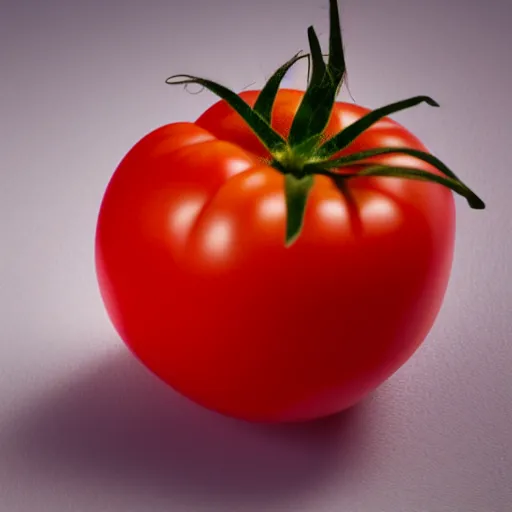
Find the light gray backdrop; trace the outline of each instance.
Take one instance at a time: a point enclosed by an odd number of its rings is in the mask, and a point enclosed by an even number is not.
[[[511,346],[510,290],[511,216],[511,92],[512,5],[509,0],[342,0],[350,89],[357,102],[372,108],[418,94],[429,94],[442,104],[440,110],[423,106],[395,115],[487,201],[488,210],[476,213],[457,197],[458,226],[453,273],[444,307],[426,343],[412,360],[361,406],[331,422],[299,427],[256,427],[221,418],[180,399],[129,356],[106,318],[97,288],[93,264],[93,243],[96,215],[105,186],[120,159],[136,140],[163,123],[194,119],[215,100],[208,91],[195,96],[163,83],[170,74],[185,72],[210,77],[238,89],[261,82],[277,66],[307,44],[306,29],[311,22],[327,41],[327,0],[230,1],[226,0],[90,0],[2,0],[0,14],[0,317],[0,510],[7,512],[503,512],[512,511]],[[288,85],[303,86],[305,67],[288,76]]]

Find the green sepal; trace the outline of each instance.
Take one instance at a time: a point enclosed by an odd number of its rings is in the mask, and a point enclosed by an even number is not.
[[[305,54],[307,55],[308,63],[307,74],[307,78],[306,83],[308,84],[310,83],[311,75],[311,55],[309,54]],[[322,54],[323,57],[329,57],[329,54]]]
[[[236,93],[224,86],[209,80],[189,75],[182,74],[172,76],[167,79],[166,83],[172,85],[179,85],[195,83],[204,87],[223,99],[239,114],[262,143],[271,153],[281,150],[287,146],[286,140],[277,133],[264,118],[256,112]]]
[[[327,69],[323,56],[320,43],[313,26],[309,26],[307,32],[312,66],[312,70],[308,82],[314,86],[320,85],[320,84]]]
[[[292,124],[288,140],[291,147],[295,148],[309,140],[320,140],[321,135],[327,125],[333,109],[336,98],[339,92],[346,73],[346,68],[342,40],[339,12],[336,0],[330,0],[330,19],[329,54],[327,66],[325,63],[318,38],[313,27],[308,27],[308,37],[311,53],[312,71],[308,86]]]
[[[323,158],[328,158],[343,149],[374,124],[383,118],[389,115],[412,107],[424,102],[431,106],[439,107],[438,103],[428,96],[418,96],[381,107],[370,112],[341,131],[336,135],[327,140],[318,150],[317,156]]]
[[[370,165],[359,172],[348,175],[342,175],[347,179],[367,176],[368,177],[372,176],[377,177],[393,177],[411,179],[432,182],[440,184],[452,190],[465,198],[472,209],[485,209],[485,203],[472,191],[468,187],[458,180],[447,178],[425,171],[413,168],[381,165]]]
[[[401,154],[411,156],[423,161],[435,167],[445,175],[455,180],[460,181],[460,179],[440,160],[433,155],[424,151],[403,147],[386,147],[367,150],[354,153],[336,159],[326,160],[308,165],[303,168],[306,171],[314,172],[316,168],[326,169],[347,167],[348,166],[362,164],[365,159],[377,156],[389,154]],[[374,164],[369,162],[367,164]]]
[[[286,225],[285,246],[290,247],[297,239],[302,231],[306,206],[310,191],[314,183],[314,175],[306,175],[302,177],[297,177],[290,172],[284,176],[285,182],[285,193],[287,213],[286,214]]]
[[[289,145],[293,148],[322,132],[327,124],[334,104],[337,86],[333,79],[324,62],[319,42],[313,27],[309,27],[308,32],[311,53],[312,71],[308,87],[305,92],[291,126],[288,138]]]
[[[271,121],[271,116],[276,97],[281,83],[286,73],[295,63],[304,58],[310,58],[309,54],[300,54],[303,52],[298,52],[294,57],[278,68],[266,83],[260,92],[254,105],[253,110],[261,116],[269,125]]]
[[[316,149],[322,141],[323,136],[321,132],[320,134],[316,134],[309,138],[305,140],[293,148],[294,153],[300,156],[306,157],[313,154]]]
[[[344,54],[340,21],[338,5],[336,0],[330,0],[329,10],[330,14],[329,18],[330,22],[329,51],[328,66],[329,71],[335,82],[339,84],[337,91],[340,89],[346,74],[346,66]]]
[[[329,176],[344,195],[349,193],[348,180],[360,177],[392,177],[437,183],[465,197],[472,209],[485,209],[485,203],[462,182],[457,177],[449,168],[431,154],[408,148],[377,148],[352,154],[333,160],[332,157],[348,146],[359,136],[380,120],[394,113],[424,102],[431,106],[439,107],[438,103],[428,96],[418,96],[373,110],[326,141],[325,128],[329,121],[338,93],[345,80],[346,68],[337,0],[329,0],[330,24],[329,49],[327,64],[324,59],[318,38],[313,27],[308,28],[310,54],[297,54],[274,73],[261,90],[252,109],[236,92],[210,80],[188,75],[175,75],[165,81],[169,84],[198,84],[214,93],[240,115],[248,127],[267,149],[272,157],[270,165],[283,174],[286,204],[286,226],[285,245],[290,248],[302,232],[307,203],[316,174]],[[287,141],[271,127],[272,113],[281,82],[289,68],[302,58],[308,58],[308,85],[293,121]],[[405,154],[427,162],[440,170],[444,177],[412,167],[381,165],[363,160],[376,156],[390,153]],[[354,166],[350,173],[336,172],[336,168]],[[358,208],[354,202],[352,209]]]

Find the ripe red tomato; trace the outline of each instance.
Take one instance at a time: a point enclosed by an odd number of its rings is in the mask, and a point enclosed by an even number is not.
[[[152,132],[134,146],[113,174],[101,206],[97,227],[96,259],[99,282],[109,316],[123,340],[146,366],[179,392],[208,408],[242,419],[271,422],[305,420],[338,412],[358,402],[402,366],[425,339],[439,311],[450,274],[454,244],[454,203],[451,191],[440,184],[385,177],[362,177],[347,182],[348,194],[342,194],[327,176],[317,175],[306,208],[302,234],[291,248],[283,244],[286,214],[283,175],[269,164],[267,151],[234,110],[222,99],[193,123],[168,124]],[[341,154],[379,147],[406,147],[427,151],[418,139],[397,123],[385,117],[355,139]],[[304,92],[280,89],[272,113],[272,127],[286,138]],[[333,135],[370,111],[361,106],[337,102],[324,133]],[[394,165],[410,165],[439,175],[437,169],[411,156],[391,154],[374,157],[374,161]],[[239,94],[252,106],[256,100],[256,90]]]
[[[119,165],[105,193],[97,224],[96,261],[100,288],[108,312],[121,337],[143,363],[175,389],[201,405],[227,415],[248,420],[274,422],[307,420],[332,414],[354,405],[404,364],[426,337],[440,308],[450,273],[454,244],[454,205],[451,189],[466,198],[472,209],[484,209],[483,201],[403,127],[385,116],[421,103],[440,106],[428,96],[418,96],[371,111],[362,107],[334,101],[346,76],[337,0],[330,0],[330,40],[327,64],[313,26],[307,30],[311,54],[296,56],[279,68],[261,90],[236,94],[215,82],[187,75],[176,75],[167,80],[170,84],[199,83],[222,98],[194,123],[174,123],[157,129],[138,142]],[[285,73],[298,59],[311,56],[312,72],[306,91],[278,89]]]

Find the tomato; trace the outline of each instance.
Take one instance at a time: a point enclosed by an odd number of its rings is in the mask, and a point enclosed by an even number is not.
[[[353,405],[393,374],[417,349],[429,331],[441,305],[449,277],[454,245],[454,201],[450,190],[437,184],[383,177],[362,178],[349,183],[351,200],[341,194],[326,176],[317,176],[307,207],[302,235],[291,249],[284,246],[285,206],[282,174],[265,163],[266,151],[227,103],[220,100],[195,122],[170,124],[157,129],[138,142],[120,164],[109,185],[101,207],[97,233],[97,269],[102,292],[111,319],[125,342],[147,367],[181,393],[204,406],[230,416],[257,421],[305,420],[334,413]],[[393,120],[383,119],[355,140],[345,153],[382,146],[396,145],[425,150],[419,140]],[[285,137],[304,92],[293,90],[279,90],[271,125]],[[366,108],[346,103],[336,103],[326,133],[335,133],[368,112]],[[384,162],[412,159],[406,156],[386,155],[374,158]],[[256,90],[240,94],[250,105],[256,100]],[[427,169],[427,163],[414,161],[415,166]]]
[[[473,209],[483,209],[486,205],[411,133],[388,116],[422,102],[439,107],[430,97],[419,96],[374,110],[335,100],[346,74],[336,0],[330,0],[330,53],[326,64],[314,28],[308,30],[313,69],[306,91],[278,88],[285,73],[301,56],[296,56],[278,69],[260,91],[245,91],[238,95],[215,82],[182,74],[167,79],[170,84],[199,83],[222,98],[195,121],[167,124],[146,135],[129,151],[112,176],[101,205],[96,232],[96,267],[101,293],[108,313],[121,338],[145,366],[180,393],[207,408],[232,417],[259,422],[303,421],[337,413],[356,404],[399,369],[421,345],[439,312],[448,283],[454,251],[455,211],[452,190],[466,198]]]

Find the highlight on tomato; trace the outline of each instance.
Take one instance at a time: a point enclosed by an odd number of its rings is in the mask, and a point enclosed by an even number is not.
[[[330,0],[330,34],[328,55],[325,60],[314,27],[308,28],[309,53],[294,56],[274,73],[262,89],[237,93],[213,81],[189,75],[172,76],[167,84],[199,84],[221,98],[195,121],[166,124],[143,137],[124,157],[109,182],[99,212],[96,236],[96,267],[102,297],[113,325],[133,354],[158,377],[196,403],[230,417],[259,422],[303,421],[334,414],[355,405],[399,369],[416,351],[429,332],[440,309],[450,275],[454,250],[455,214],[453,191],[465,198],[472,209],[484,209],[484,202],[404,127],[387,116],[416,105],[440,106],[429,96],[417,96],[373,110],[336,100],[346,73],[337,1]],[[303,57],[312,63],[306,91],[279,88],[287,70]]]

